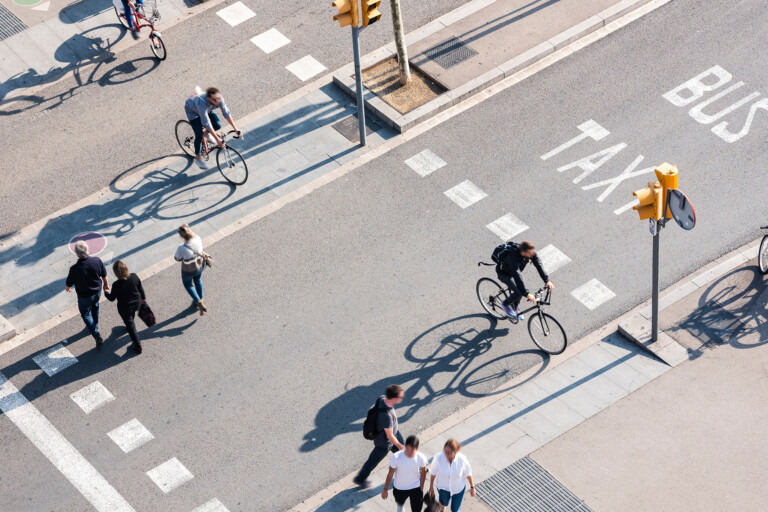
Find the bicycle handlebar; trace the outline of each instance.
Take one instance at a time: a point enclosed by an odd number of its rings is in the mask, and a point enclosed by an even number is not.
[[[494,263],[478,262],[478,266],[482,266],[480,265],[487,266],[495,266],[495,264]]]

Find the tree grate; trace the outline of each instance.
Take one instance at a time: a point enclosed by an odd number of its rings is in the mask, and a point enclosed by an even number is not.
[[[592,512],[592,510],[551,475],[534,461],[528,457],[524,457],[516,462],[477,485],[478,496],[496,512]]]
[[[456,37],[447,40],[425,51],[425,55],[434,61],[444,69],[448,69],[476,55],[478,53]]]
[[[29,28],[8,9],[0,3],[0,41],[8,38]]]

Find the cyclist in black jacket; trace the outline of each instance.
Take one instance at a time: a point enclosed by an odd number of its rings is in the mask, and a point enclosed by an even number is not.
[[[509,241],[509,249],[504,250],[499,256],[499,262],[496,267],[497,278],[509,287],[511,293],[502,305],[507,316],[523,320],[524,316],[519,311],[519,303],[524,295],[529,302],[537,303],[537,299],[526,287],[522,277],[522,272],[529,262],[533,263],[542,279],[550,290],[554,289],[554,285],[545,271],[532,243],[525,241],[519,244]]]

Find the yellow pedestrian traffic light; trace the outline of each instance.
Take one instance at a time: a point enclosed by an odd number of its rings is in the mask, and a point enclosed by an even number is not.
[[[666,203],[667,197],[667,191],[670,189],[674,190],[678,188],[678,171],[677,167],[665,162],[655,169],[655,173],[662,187],[662,216],[666,211],[666,218],[671,220],[672,216],[671,211],[668,211]]]
[[[344,27],[350,25],[354,27],[358,27],[359,19],[357,0],[333,0],[332,5],[338,9],[339,13],[333,16],[333,20],[338,21],[340,27]]]
[[[646,188],[633,192],[633,195],[637,197],[639,201],[639,205],[633,207],[638,213],[641,220],[652,218],[658,221],[662,215],[663,202],[662,195],[662,187],[660,183],[649,182]]]
[[[380,19],[382,15],[378,8],[382,0],[361,0],[362,10],[362,23],[363,27],[367,27],[368,25],[376,22]]]

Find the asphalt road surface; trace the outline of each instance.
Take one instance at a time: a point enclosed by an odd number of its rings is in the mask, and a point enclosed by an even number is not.
[[[102,324],[110,339],[98,353],[76,318],[0,358],[1,371],[137,510],[189,510],[215,496],[232,511],[270,511],[286,509],[360,466],[370,447],[359,433],[366,409],[390,382],[408,388],[400,414],[404,433],[417,432],[491,391],[528,367],[544,367],[547,361],[533,346],[523,324],[496,323],[481,314],[473,291],[477,278],[491,273],[477,266],[501,240],[485,226],[510,212],[529,228],[516,237],[555,247],[571,260],[551,275],[557,287],[550,312],[561,321],[573,341],[649,297],[651,240],[647,225],[632,210],[616,214],[653,173],[630,177],[598,202],[610,183],[583,189],[618,176],[642,155],[632,173],[668,160],[680,167],[680,187],[695,205],[698,225],[689,233],[673,225],[662,232],[662,285],[669,284],[728,251],[756,238],[768,215],[764,161],[768,129],[764,109],[756,107],[749,131],[735,142],[726,141],[744,125],[757,98],[709,123],[692,108],[741,80],[746,85],[700,110],[710,116],[754,92],[768,92],[768,70],[754,63],[768,48],[762,31],[768,16],[756,2],[674,1],[634,23],[211,247],[218,265],[204,274],[209,315],[199,319],[190,308],[175,267],[144,283],[161,324],[146,332],[143,356],[126,355],[128,340],[113,308],[105,306]],[[4,415],[0,421],[6,471],[0,491],[0,503],[10,510],[86,510],[89,504]],[[166,495],[144,473],[175,456],[195,477]],[[136,417],[155,437],[139,449],[125,455],[106,434]],[[79,362],[50,378],[41,372],[31,357],[63,340]],[[721,67],[700,79],[712,89],[729,72],[731,81],[683,107],[662,96],[714,66]],[[98,379],[116,398],[87,416],[68,396]],[[443,193],[468,179],[488,196],[462,209]],[[422,178],[403,162],[428,148],[447,165]],[[588,292],[586,300],[604,299],[591,310],[570,293],[595,279],[611,292]],[[585,138],[545,160],[541,157],[582,133],[578,125],[606,135],[598,140]],[[609,148],[615,154],[596,169],[568,165]],[[694,93],[681,89],[669,97],[681,104]],[[533,270],[525,272],[530,287],[539,285]],[[725,121],[728,131],[711,131]],[[592,157],[593,164],[610,153]],[[177,240],[168,240],[169,254]]]
[[[0,102],[0,133],[4,134],[3,157],[0,166],[0,238],[108,185],[112,180],[158,158],[179,152],[173,131],[176,121],[184,117],[183,102],[198,87],[214,85],[220,88],[236,119],[300,88],[304,84],[284,67],[309,54],[331,71],[352,61],[350,29],[341,29],[331,18],[336,11],[330,3],[268,2],[261,0],[243,0],[257,15],[233,28],[215,13],[235,1],[229,0],[166,30],[159,24],[168,52],[168,59],[160,64],[152,56],[145,41],[92,68],[85,68],[75,76],[34,94]],[[412,30],[463,4],[458,0],[423,2],[403,0],[403,10],[409,14],[405,30]],[[388,4],[382,4],[382,21],[365,29],[360,39],[363,55],[393,40]],[[292,42],[267,55],[249,40],[270,28],[276,28]],[[102,37],[114,42],[129,36],[116,22]]]

